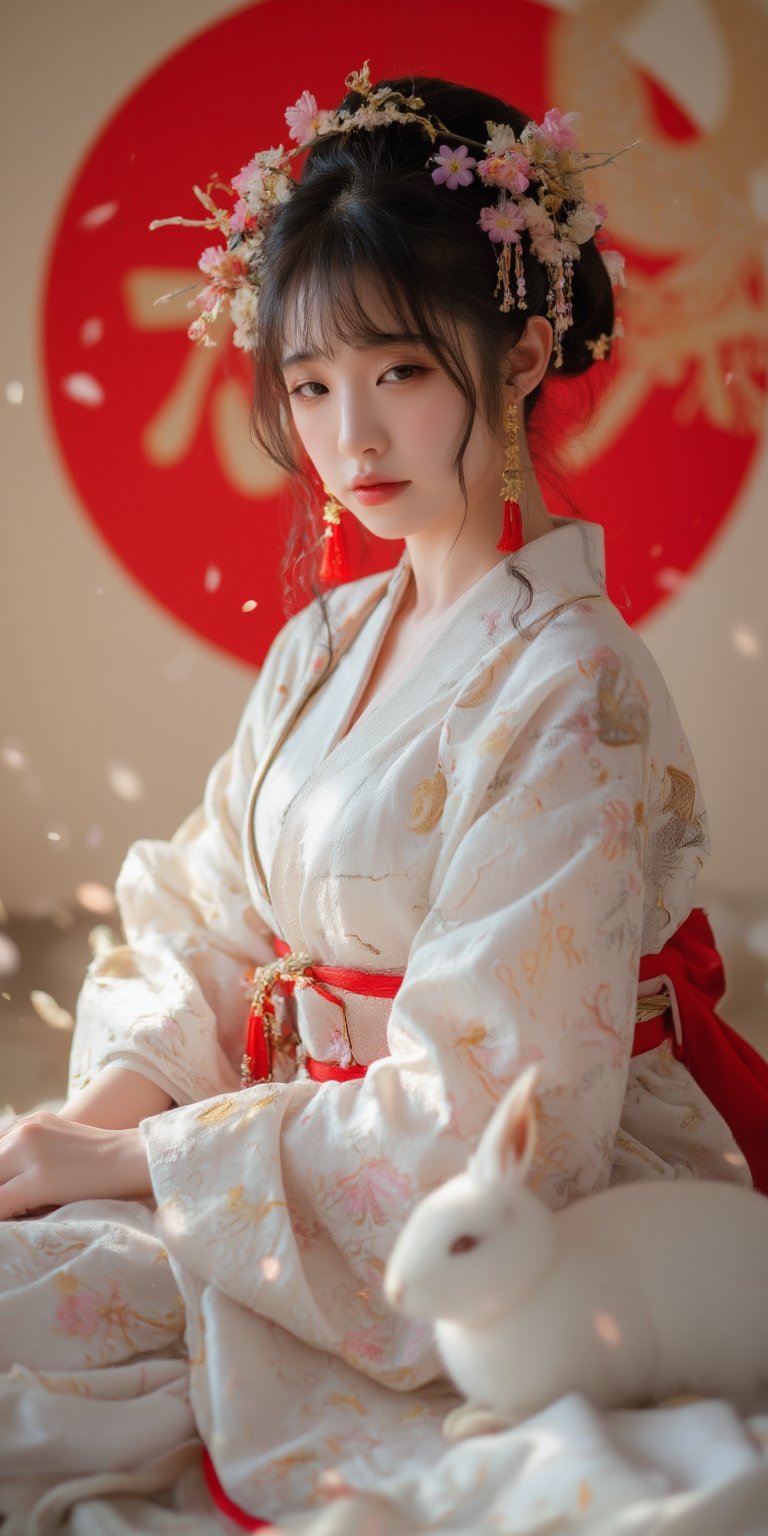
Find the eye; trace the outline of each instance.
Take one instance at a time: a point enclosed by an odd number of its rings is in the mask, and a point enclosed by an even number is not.
[[[300,384],[289,390],[289,396],[292,398],[305,400],[310,399],[321,398],[316,394],[305,394],[304,390],[315,390],[326,392],[326,387],[317,381],[307,381],[304,383]]]
[[[464,1234],[453,1241],[448,1251],[451,1255],[464,1253],[470,1251],[478,1245],[479,1239],[469,1234]]]
[[[405,371],[409,378],[421,373],[428,371],[419,365],[408,363],[404,363],[399,365],[395,365],[386,371],[382,378],[386,379],[389,374],[401,374]],[[395,382],[405,382],[408,380],[400,378]]]

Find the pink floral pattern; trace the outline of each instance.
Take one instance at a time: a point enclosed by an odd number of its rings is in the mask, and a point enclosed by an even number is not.
[[[622,800],[614,799],[604,803],[601,809],[600,817],[602,833],[601,848],[604,857],[611,861],[625,859],[632,840],[634,820],[632,807]]]
[[[80,1290],[68,1296],[61,1302],[56,1310],[55,1317],[58,1328],[73,1336],[91,1336],[98,1328],[100,1317],[100,1302],[90,1291]]]
[[[378,1322],[367,1327],[349,1332],[341,1339],[340,1350],[341,1356],[354,1362],[361,1360],[378,1363],[384,1359],[389,1339],[389,1329]]]
[[[358,1224],[371,1220],[377,1225],[383,1225],[392,1218],[395,1211],[404,1207],[411,1198],[412,1180],[405,1174],[397,1170],[386,1158],[367,1159],[360,1167],[341,1179],[338,1186],[338,1200],[345,1214],[353,1223]]]

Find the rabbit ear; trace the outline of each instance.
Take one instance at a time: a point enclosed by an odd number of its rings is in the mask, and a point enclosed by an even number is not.
[[[522,1073],[498,1105],[482,1136],[477,1149],[470,1161],[471,1170],[486,1184],[511,1181],[523,1184],[530,1168],[536,1143],[536,1126],[534,1094],[540,1075],[540,1068],[533,1064]]]

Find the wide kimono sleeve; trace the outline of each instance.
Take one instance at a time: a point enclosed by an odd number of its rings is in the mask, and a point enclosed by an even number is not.
[[[209,773],[202,803],[168,840],[139,840],[128,851],[114,890],[125,941],[95,958],[88,969],[79,998],[70,1059],[69,1093],[84,1087],[103,1068],[114,1063],[146,1076],[180,1105],[236,1087],[248,1007],[245,976],[249,966],[274,959],[269,930],[251,903],[242,859],[241,836],[248,793],[260,747],[272,719],[291,692],[291,672],[300,673],[302,631],[308,630],[307,609],[286,624],[273,642],[240,721],[235,741]]]
[[[429,910],[416,935],[387,1029],[390,1055],[371,1064],[364,1079],[339,1083],[268,1083],[141,1122],[163,1235],[171,1255],[198,1280],[390,1385],[411,1387],[435,1374],[434,1356],[422,1329],[391,1314],[380,1289],[386,1258],[409,1211],[423,1195],[462,1167],[504,1090],[528,1062],[541,1062],[539,1149],[532,1179],[552,1208],[607,1184],[627,1079],[634,1027],[643,912],[643,856],[648,790],[648,710],[643,688],[615,653],[574,654],[573,638],[552,628],[548,649],[532,644],[528,661],[514,665],[491,710],[456,707],[444,723],[437,771],[446,781],[442,843]]]

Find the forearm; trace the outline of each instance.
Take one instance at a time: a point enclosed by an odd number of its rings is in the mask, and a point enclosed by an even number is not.
[[[107,1129],[126,1129],[136,1127],[142,1119],[155,1115],[170,1107],[174,1103],[169,1095],[140,1073],[115,1065],[109,1065],[101,1070],[88,1085],[71,1096],[59,1112],[62,1118],[77,1123]]]

